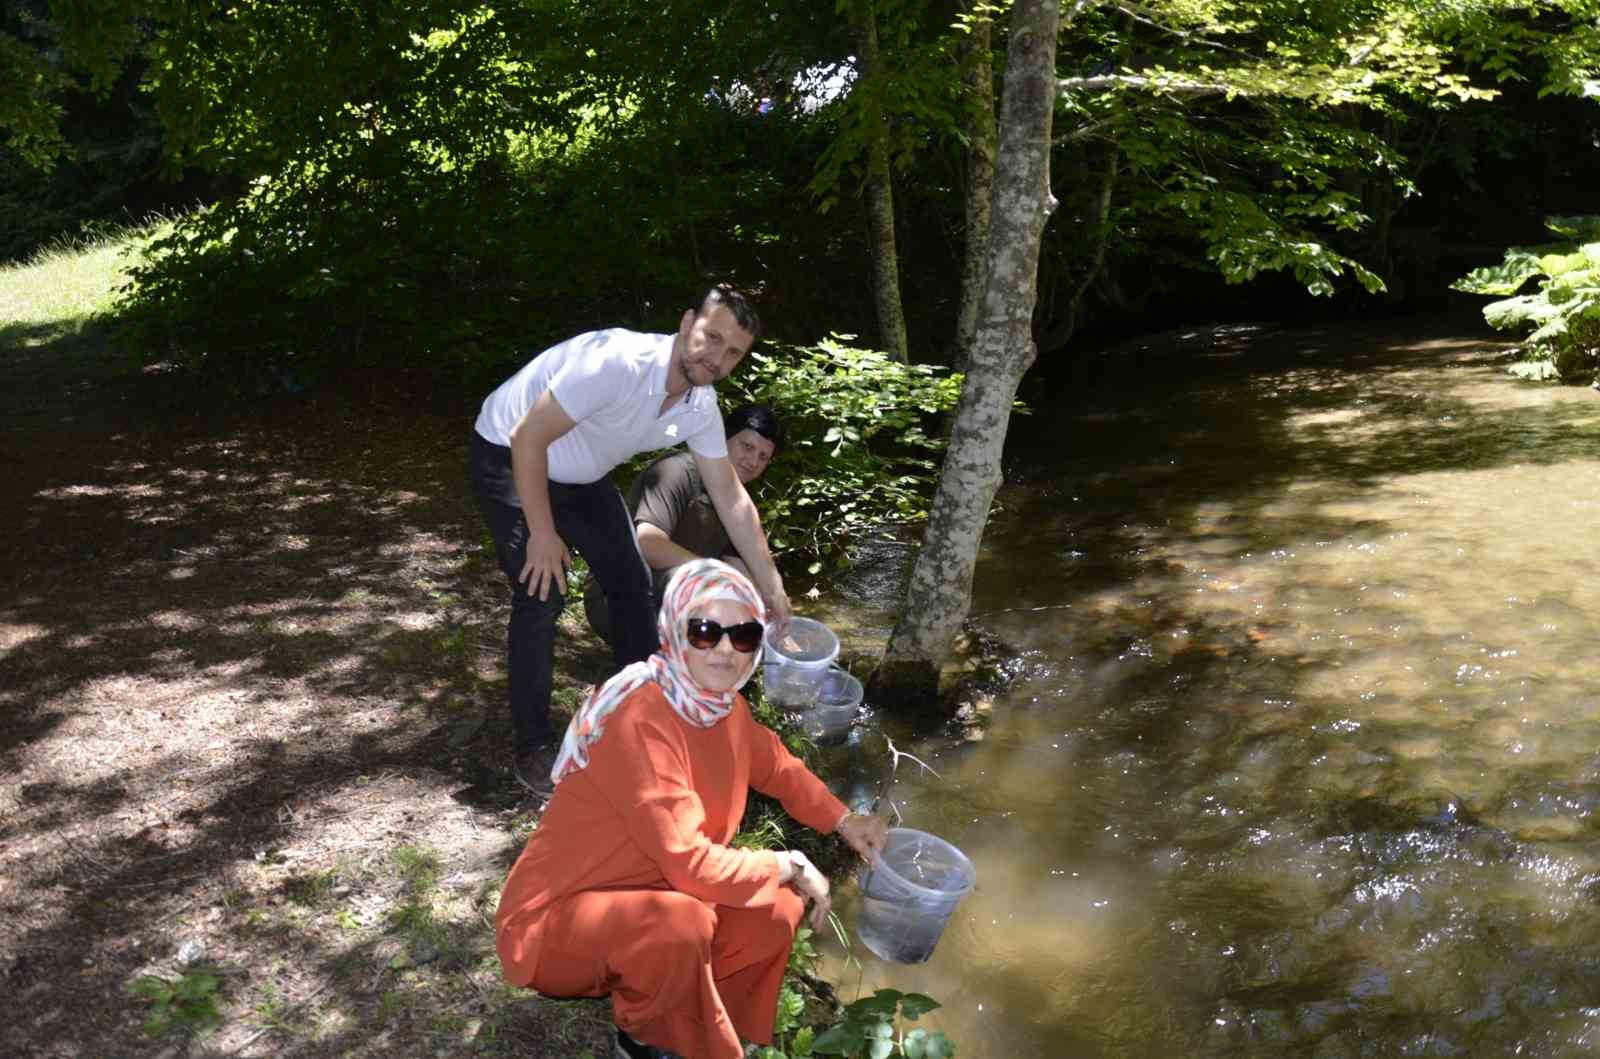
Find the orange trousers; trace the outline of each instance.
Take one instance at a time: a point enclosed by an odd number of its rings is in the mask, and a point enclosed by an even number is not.
[[[537,970],[529,986],[548,996],[611,996],[616,1023],[635,1039],[692,1059],[743,1059],[740,1037],[759,1044],[771,1044],[777,1000],[793,938],[804,911],[803,899],[785,887],[773,906],[751,909],[714,905],[672,890],[598,890],[575,893],[551,905],[540,918],[541,938]]]

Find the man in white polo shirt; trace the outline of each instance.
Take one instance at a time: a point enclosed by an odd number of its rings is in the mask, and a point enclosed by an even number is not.
[[[543,351],[487,397],[471,438],[471,478],[512,590],[508,643],[509,695],[514,731],[514,775],[535,793],[548,797],[553,787],[548,775],[560,742],[549,721],[556,622],[564,605],[571,546],[584,557],[609,606],[616,667],[645,659],[658,647],[649,569],[640,553],[631,518],[607,473],[632,455],[687,443],[708,495],[776,621],[785,620],[791,609],[756,511],[730,461],[713,384],[728,375],[753,345],[761,329],[755,310],[739,291],[720,285],[708,292],[697,309],[686,310],[675,335],[648,334],[616,329],[584,333]]]

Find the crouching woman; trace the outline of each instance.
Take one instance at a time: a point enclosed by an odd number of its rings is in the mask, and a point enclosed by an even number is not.
[[[886,830],[882,819],[851,813],[768,729],[756,722],[739,690],[754,671],[764,625],[764,605],[749,581],[719,560],[699,560],[683,565],[668,584],[658,622],[660,652],[626,668],[599,688],[572,720],[552,773],[556,788],[539,825],[506,880],[496,918],[497,945],[507,981],[556,997],[612,995],[620,1055],[678,1054],[691,1059],[740,1059],[741,1040],[770,1044],[778,994],[794,934],[810,900],[812,927],[821,926],[829,910],[829,883],[801,852],[733,849],[750,787],[779,800],[791,817],[820,832],[836,831],[863,857],[882,850]]]

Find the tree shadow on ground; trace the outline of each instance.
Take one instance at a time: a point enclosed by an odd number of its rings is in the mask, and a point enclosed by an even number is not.
[[[328,924],[301,931],[276,887],[296,863],[325,864],[345,847],[371,857],[408,842],[434,848],[449,868],[487,835],[467,866],[474,894],[503,877],[531,809],[508,778],[503,655],[506,592],[464,479],[470,413],[435,394],[416,394],[388,377],[344,378],[312,392],[223,404],[154,370],[130,371],[94,352],[106,338],[49,326],[6,329],[0,388],[0,490],[12,546],[0,554],[0,790],[1,966],[10,1000],[0,1045],[5,1055],[198,1054],[250,1045],[250,1054],[357,1055],[397,1050],[382,1000],[402,971],[373,974],[361,954],[385,923],[358,923],[347,946]],[[209,1044],[148,1037],[137,1028],[147,1006],[125,992],[139,973],[178,974],[178,947],[198,936],[233,962],[231,1021]],[[262,983],[316,979],[343,994],[345,1029],[255,1034],[274,1006]],[[610,653],[575,625],[570,610],[558,660],[558,707],[572,705],[577,687],[609,675]],[[448,927],[476,938],[471,975],[453,977],[487,991],[498,974],[482,917]],[[425,981],[412,981],[407,1026],[455,1019]],[[496,1010],[508,997],[484,993],[476,1014],[525,1044],[534,1023]],[[404,795],[373,801],[363,792],[404,779]],[[336,841],[319,837],[334,822],[359,822]],[[336,973],[353,961],[364,968],[362,984]],[[265,922],[287,930],[280,940],[252,928]]]

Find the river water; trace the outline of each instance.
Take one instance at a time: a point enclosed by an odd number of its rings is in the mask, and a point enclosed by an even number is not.
[[[1505,376],[1486,335],[1420,324],[1309,330],[1226,328],[1103,357],[1099,380],[1036,380],[1026,392],[1036,415],[1014,424],[1000,506],[986,535],[972,604],[976,623],[1015,652],[1011,681],[995,696],[983,730],[964,737],[886,719],[882,729],[937,771],[937,778],[902,760],[889,794],[905,823],[952,841],[975,861],[979,878],[926,965],[886,965],[856,946],[859,969],[832,955],[826,971],[845,986],[927,991],[945,1006],[917,1023],[946,1030],[964,1057],[1570,1055],[1600,1052],[1600,676],[1594,620],[1600,609],[1600,395],[1589,389],[1522,384]],[[856,648],[888,631],[894,564],[866,563],[826,615]],[[839,905],[847,927],[854,915],[847,886]]]

